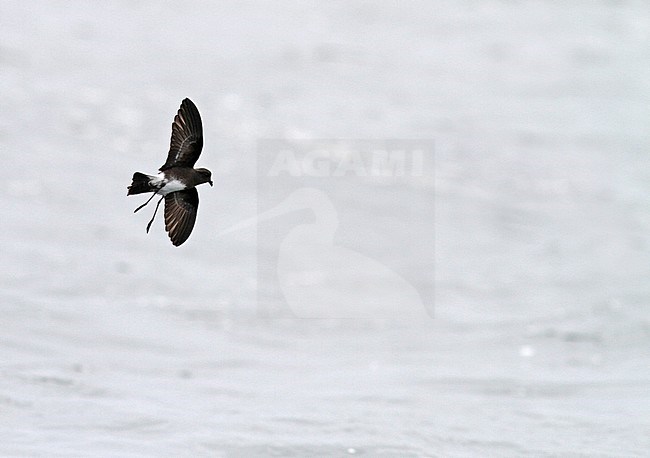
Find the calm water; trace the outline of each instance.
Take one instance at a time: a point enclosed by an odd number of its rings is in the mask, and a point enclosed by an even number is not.
[[[650,144],[650,6],[643,2],[463,2],[351,3],[176,2],[172,7],[152,2],[0,2],[0,150],[4,165],[0,190],[0,454],[4,456],[643,456],[650,448],[650,177],[647,156]],[[398,319],[404,305],[398,296],[391,316],[361,308],[361,319],[298,319],[295,315],[313,305],[267,293],[267,273],[278,269],[266,252],[285,245],[262,225],[221,233],[265,209],[267,194],[260,192],[259,163],[267,160],[259,139],[426,139],[433,142],[429,176],[408,178],[394,189],[352,177],[330,195],[339,219],[338,245],[373,253],[431,296],[420,318]],[[212,169],[216,187],[202,187],[198,223],[190,240],[179,249],[170,246],[160,221],[145,235],[149,212],[131,213],[142,201],[125,196],[132,171],[152,172],[164,162],[172,117],[183,97],[191,97],[202,111],[206,143],[199,165]],[[365,307],[364,298],[395,292],[381,277],[353,272],[335,285],[312,275],[302,278],[338,306]],[[294,244],[287,258],[311,259],[306,245]],[[281,219],[287,232],[309,214]]]

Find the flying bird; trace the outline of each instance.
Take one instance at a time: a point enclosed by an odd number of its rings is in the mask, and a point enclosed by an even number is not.
[[[146,206],[157,195],[161,196],[153,215],[147,226],[147,234],[153,222],[161,202],[165,200],[164,218],[165,222],[165,228],[173,245],[178,247],[187,240],[191,233],[195,224],[199,200],[196,186],[205,183],[213,184],[210,171],[204,168],[195,169],[194,165],[200,156],[203,144],[202,124],[200,115],[194,103],[186,97],[182,102],[172,124],[172,132],[169,152],[165,164],[160,168],[158,175],[149,175],[138,172],[133,174],[132,183],[127,189],[127,195],[131,195],[152,192],[152,196],[142,205],[135,209],[134,213]]]

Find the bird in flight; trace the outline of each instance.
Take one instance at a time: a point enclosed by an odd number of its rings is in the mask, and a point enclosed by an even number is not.
[[[213,184],[210,171],[204,168],[193,168],[200,155],[203,144],[202,124],[200,115],[194,103],[186,97],[182,102],[172,124],[172,132],[169,152],[165,164],[160,168],[158,175],[149,175],[138,172],[134,173],[131,185],[127,187],[127,195],[131,195],[152,192],[152,196],[142,205],[137,208],[134,213],[146,206],[156,195],[161,196],[153,215],[147,226],[147,234],[153,222],[161,202],[165,200],[164,216],[165,220],[165,228],[173,245],[178,247],[187,240],[191,233],[195,223],[199,201],[196,186],[205,183]]]

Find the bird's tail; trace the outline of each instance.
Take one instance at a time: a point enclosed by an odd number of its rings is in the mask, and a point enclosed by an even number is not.
[[[140,194],[140,193],[155,192],[156,188],[151,185],[151,181],[157,177],[144,174],[139,172],[135,172],[132,179],[132,184],[127,187],[127,195]]]

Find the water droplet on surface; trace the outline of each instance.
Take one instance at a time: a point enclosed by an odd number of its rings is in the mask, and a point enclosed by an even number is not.
[[[522,357],[529,358],[534,356],[536,352],[534,348],[528,345],[524,345],[520,347],[519,351],[519,355]]]

